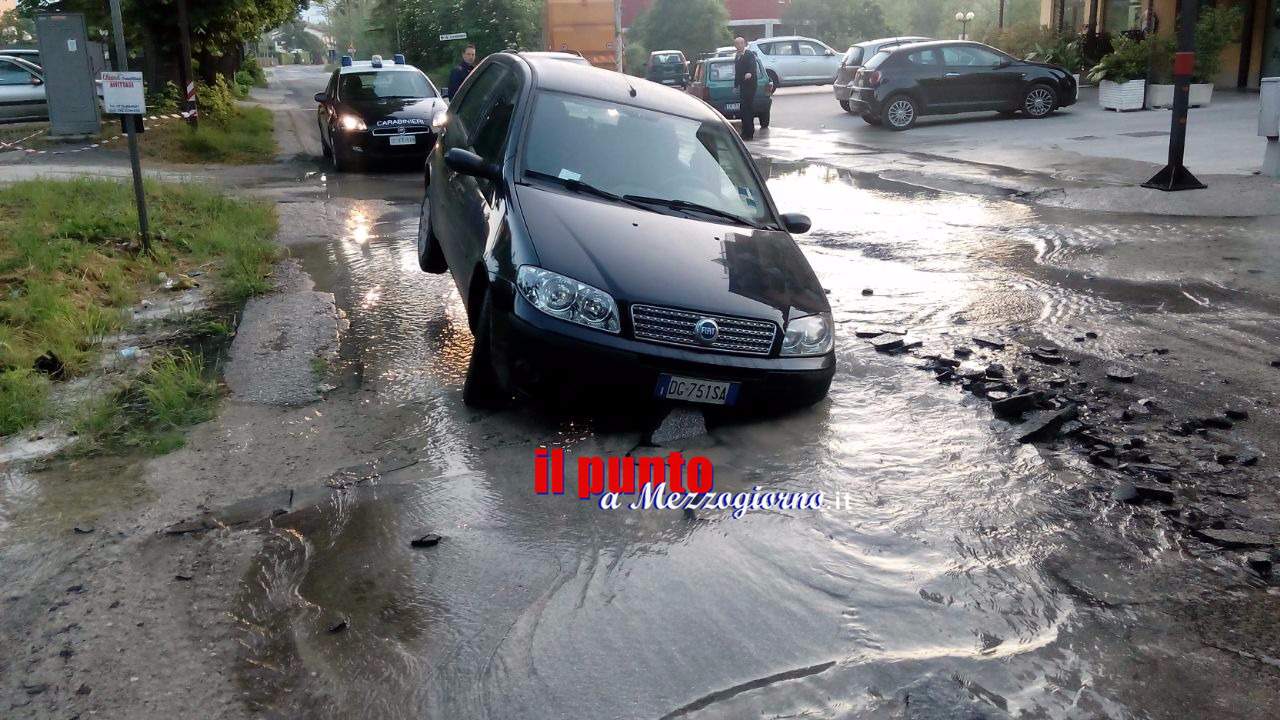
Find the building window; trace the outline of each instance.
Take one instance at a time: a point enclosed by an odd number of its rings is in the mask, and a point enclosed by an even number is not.
[[[1122,31],[1141,27],[1143,10],[1142,5],[1142,0],[1106,0],[1103,26],[1108,32],[1117,33]]]

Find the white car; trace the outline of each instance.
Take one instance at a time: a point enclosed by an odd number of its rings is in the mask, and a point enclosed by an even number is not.
[[[39,66],[17,57],[0,55],[0,121],[40,120],[48,117],[48,111],[43,72]]]
[[[756,52],[775,86],[810,84],[828,84],[833,82],[839,68],[843,55],[819,40],[796,36],[764,38],[750,42],[749,47]]]

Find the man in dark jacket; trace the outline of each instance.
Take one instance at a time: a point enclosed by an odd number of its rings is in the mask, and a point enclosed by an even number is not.
[[[459,89],[474,68],[476,55],[476,47],[472,44],[468,44],[463,52],[461,62],[453,68],[450,74],[448,86],[448,93],[447,97],[451,99],[456,95]]]
[[[758,71],[756,54],[747,48],[747,41],[742,37],[738,37],[733,40],[736,52],[734,83],[739,92],[740,101],[741,135],[744,140],[753,140],[755,130],[754,109],[754,103],[758,80],[757,75]]]

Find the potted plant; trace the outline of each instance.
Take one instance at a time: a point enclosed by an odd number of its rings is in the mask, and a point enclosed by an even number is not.
[[[1072,73],[1078,87],[1081,83],[1081,68],[1083,64],[1080,38],[1067,35],[1060,35],[1050,43],[1036,43],[1032,51],[1026,56],[1027,60],[1057,65]]]
[[[1214,82],[1222,67],[1222,54],[1226,47],[1239,39],[1243,17],[1241,10],[1238,6],[1205,8],[1198,19],[1195,30],[1195,64],[1190,91],[1190,105],[1196,107],[1208,105],[1212,98]]]
[[[1153,37],[1148,40],[1149,71],[1146,92],[1146,109],[1172,107],[1175,88],[1173,81],[1173,59],[1175,54],[1176,42],[1173,37]]]
[[[1143,109],[1145,101],[1145,88],[1149,62],[1150,44],[1147,40],[1138,41],[1122,36],[1116,44],[1114,50],[1102,57],[1089,73],[1090,81],[1099,84],[1099,103],[1102,108],[1122,111]]]

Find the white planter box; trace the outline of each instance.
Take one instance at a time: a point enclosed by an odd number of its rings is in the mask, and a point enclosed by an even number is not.
[[[1139,110],[1143,109],[1145,101],[1146,80],[1133,80],[1122,83],[1117,83],[1104,79],[1100,84],[1099,91],[1099,103],[1102,108],[1120,111]]]
[[[1148,84],[1146,88],[1146,109],[1165,108],[1172,107],[1174,99],[1175,86],[1172,84]]]
[[[1190,87],[1189,105],[1193,107],[1203,107],[1209,105],[1213,95],[1214,85],[1211,83],[1192,83]]]

